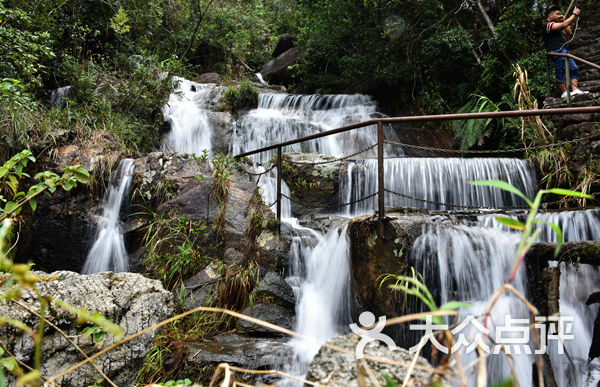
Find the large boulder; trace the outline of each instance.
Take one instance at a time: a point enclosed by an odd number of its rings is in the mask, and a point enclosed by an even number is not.
[[[369,378],[364,363],[367,363],[381,385],[389,385],[384,378],[384,374],[401,384],[414,356],[405,349],[397,347],[393,351],[380,341],[373,341],[367,344],[363,354],[403,363],[405,365],[392,365],[372,360],[356,359],[354,352],[361,338],[353,332],[349,334],[331,339],[326,344],[343,348],[352,351],[352,354],[344,353],[325,346],[321,348],[309,366],[306,376],[306,380],[325,385],[353,387],[364,386],[377,386]],[[433,374],[433,368],[424,357],[419,356],[410,377],[411,386],[430,386]],[[359,383],[364,380],[364,384]]]
[[[288,67],[297,63],[299,56],[298,47],[292,47],[264,65],[260,71],[260,72],[264,79],[268,82],[285,85],[291,83],[292,79],[291,74],[292,74]]]
[[[49,274],[38,273],[42,280],[37,285],[41,295],[66,302],[73,307],[99,313],[122,328],[126,337],[139,332],[162,321],[172,312],[174,304],[172,294],[164,290],[159,281],[148,279],[139,274],[129,273],[101,273],[90,275],[82,275],[72,272],[62,271]],[[96,359],[94,363],[114,382],[120,386],[128,386],[133,384],[151,346],[156,332],[150,331],[126,343],[119,346]],[[48,378],[58,374],[81,361],[84,357],[63,336],[50,326],[46,325],[42,347],[42,377]],[[77,324],[72,314],[64,309],[53,305],[47,314],[48,320],[57,326],[87,354],[91,355],[100,349],[93,343],[92,339],[81,334],[84,327]],[[18,360],[33,363],[34,345],[31,337],[9,325],[0,327],[0,344],[13,353]],[[61,386],[86,386],[94,384],[95,380],[101,377],[96,370],[89,365],[85,365],[66,375],[57,381]],[[37,318],[26,310],[14,304],[3,301],[0,305],[0,315],[21,321],[32,327],[37,326]],[[40,311],[37,298],[33,292],[26,291],[21,302],[36,311]],[[106,347],[114,343],[114,338],[109,333],[101,346]]]
[[[292,201],[292,212],[297,216],[301,217],[321,211],[328,212],[332,212],[338,202],[338,194],[340,170],[343,165],[343,161],[335,161],[336,157],[315,153],[290,152],[283,155],[283,171],[282,176],[290,189]]]
[[[297,39],[291,35],[287,34],[283,34],[279,36],[279,37],[276,45],[272,54],[272,58],[276,58],[285,52],[291,49],[295,46]]]
[[[134,189],[155,208],[157,213],[173,219],[183,217],[191,221],[199,221],[211,226],[205,231],[214,230],[217,223],[222,221],[219,235],[221,242],[217,249],[224,254],[231,249],[240,252],[248,259],[252,259],[264,267],[271,269],[284,267],[288,243],[286,238],[278,238],[274,231],[274,215],[258,198],[257,187],[241,168],[233,166],[228,170],[231,174],[228,179],[228,194],[218,199],[214,193],[214,167],[210,162],[198,160],[190,155],[182,154],[169,154],[154,152],[143,158],[137,159],[134,178]],[[141,241],[137,240],[137,247],[141,246]]]
[[[37,269],[45,271],[67,270],[80,271],[93,242],[94,233],[97,227],[95,215],[99,212],[99,200],[102,196],[102,181],[109,181],[111,168],[117,165],[120,153],[113,148],[114,139],[109,133],[98,131],[85,142],[78,142],[56,148],[53,156],[41,157],[38,163],[32,165],[35,170],[29,171],[31,175],[43,170],[50,170],[61,175],[67,166],[78,164],[90,171],[93,177],[90,186],[80,185],[68,192],[58,189],[50,196],[42,195],[37,198],[37,210],[32,214],[28,207],[22,212],[23,218],[16,257],[17,261],[33,261]]]

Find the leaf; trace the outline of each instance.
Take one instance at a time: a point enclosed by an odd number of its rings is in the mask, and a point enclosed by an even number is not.
[[[519,230],[525,230],[525,225],[521,222],[517,220],[511,218],[499,216],[495,218],[498,222],[511,228]]]
[[[18,204],[12,201],[8,201],[10,202],[7,202],[4,208],[4,210],[6,213],[10,213],[14,211],[17,208]]]
[[[594,197],[590,195],[582,193],[582,192],[567,190],[568,189],[554,188],[553,189],[545,190],[546,192],[555,194],[559,195],[570,196],[580,197],[590,199],[594,199]]]
[[[482,186],[488,186],[498,188],[503,190],[508,191],[524,199],[530,207],[533,207],[533,203],[519,190],[517,188],[506,182],[501,180],[484,180],[482,181],[469,181],[468,183],[473,185]]]
[[[472,306],[472,304],[464,302],[456,301],[449,301],[440,307],[441,310],[450,311],[457,310],[455,309],[462,308],[467,308]]]
[[[557,238],[556,246],[554,252],[554,257],[557,257],[559,253],[563,243],[563,233],[560,227],[554,223],[545,221],[536,220],[536,223],[541,224],[545,224],[549,226],[555,231]]]
[[[32,210],[32,212],[35,212],[37,208],[37,201],[34,199],[30,199],[29,202],[29,204]]]
[[[6,369],[10,372],[14,372],[18,370],[20,368],[19,367],[18,363],[14,357],[7,357],[9,358],[5,358],[1,359],[0,364]]]

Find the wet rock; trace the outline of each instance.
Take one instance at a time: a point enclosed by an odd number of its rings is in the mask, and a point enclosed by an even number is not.
[[[355,310],[369,310],[377,316],[385,315],[394,316],[402,314],[401,306],[396,300],[396,295],[386,286],[380,287],[381,276],[388,273],[399,274],[405,269],[405,260],[409,253],[415,239],[421,235],[423,225],[427,222],[436,221],[430,217],[397,215],[397,218],[386,218],[382,230],[376,218],[364,216],[355,218],[349,223],[348,232],[351,247],[350,252],[351,265],[353,274],[352,279],[357,305]]]
[[[268,82],[285,85],[288,84],[292,81],[291,72],[288,67],[297,63],[299,55],[298,49],[297,47],[293,47],[278,56],[264,65],[260,71],[264,79]]]
[[[297,216],[304,216],[321,211],[327,211],[331,212],[331,208],[335,206],[338,200],[338,193],[340,169],[343,164],[341,161],[325,162],[335,160],[335,157],[316,153],[309,153],[291,152],[283,155],[283,177],[290,189],[292,200],[292,212]]]
[[[374,341],[366,345],[364,354],[404,363],[404,366],[392,365],[365,359],[356,360],[354,352],[361,338],[357,335],[353,333],[347,335],[336,337],[326,343],[352,351],[352,354],[343,353],[333,349],[323,346],[313,360],[310,365],[306,375],[306,380],[326,385],[354,387],[363,386],[376,386],[367,375],[365,363],[369,366],[381,385],[387,385],[383,375],[391,377],[399,383],[403,381],[413,356],[405,349],[398,347],[394,350],[390,350],[386,345],[378,341]],[[410,378],[412,386],[429,386],[433,375],[433,368],[423,357],[419,356]]]
[[[274,214],[255,198],[257,185],[250,181],[245,173],[235,167],[230,168],[231,175],[228,180],[228,194],[222,198],[215,197],[213,188],[214,182],[213,174],[214,168],[210,162],[198,161],[189,155],[154,152],[143,158],[137,159],[134,177],[134,186],[143,198],[149,201],[157,212],[173,219],[183,217],[191,221],[201,222],[211,226],[207,231],[214,232],[215,221],[222,216],[223,224],[219,237],[223,241],[218,247],[220,252],[219,257],[225,258],[225,252],[232,249],[240,253],[248,260],[253,260],[270,270],[283,267],[289,241],[285,238],[277,238],[273,227]],[[237,256],[230,257],[232,261],[243,259]],[[226,204],[222,208],[220,201]]]
[[[302,226],[310,228],[320,232],[324,234],[333,228],[338,227],[347,222],[349,219],[341,216],[329,215],[322,215],[316,214],[301,218],[299,222]]]
[[[215,366],[223,362],[249,369],[276,369],[280,368],[291,354],[292,350],[287,344],[288,338],[272,339],[267,340],[263,338],[252,338],[233,334],[233,335],[216,336],[212,342],[206,342],[192,343],[188,344],[188,355],[187,362],[198,367],[204,367],[210,365]]]
[[[254,289],[251,297],[256,300],[270,300],[270,302],[287,308],[294,308],[295,300],[293,291],[289,284],[278,274],[274,272],[268,272],[265,276]]]
[[[183,288],[175,290],[177,298],[183,302],[183,307],[188,310],[189,310],[202,306],[208,306],[209,302],[218,290],[220,275],[218,271],[218,266],[216,263],[212,263],[205,268],[205,269],[183,282]]]
[[[123,328],[125,337],[138,332],[159,322],[167,317],[173,309],[173,301],[172,294],[164,290],[159,281],[148,279],[138,274],[130,273],[101,273],[90,275],[82,275],[71,272],[62,271],[48,274],[39,273],[42,280],[37,285],[42,295],[63,301],[74,307],[98,312]],[[155,331],[151,331],[110,351],[94,361],[118,386],[132,385],[142,365],[154,339]],[[61,335],[47,324],[43,342],[42,376],[47,378],[55,375],[74,365],[83,359],[81,354]],[[57,325],[88,354],[96,353],[98,349],[91,339],[82,335],[83,326],[76,324],[71,313],[55,305],[47,316],[48,320]],[[0,330],[0,343],[11,351],[20,361],[33,362],[34,344],[29,336],[9,326],[2,326]],[[95,369],[87,365],[68,374],[57,382],[62,386],[87,386],[93,384],[100,376]],[[36,318],[24,309],[2,302],[0,306],[0,315],[7,317],[17,319],[35,327],[37,323]],[[39,310],[37,299],[31,291],[24,292],[23,302],[35,310]],[[115,342],[113,336],[108,334],[103,344],[104,348]]]
[[[220,84],[220,76],[218,73],[214,72],[209,72],[211,73],[206,73],[200,74],[199,79],[198,79],[200,83],[209,83]]]
[[[291,330],[294,325],[294,318],[293,311],[289,308],[274,304],[268,304],[260,303],[248,307],[243,310],[242,314],[273,324],[275,324],[283,328]],[[283,336],[286,334],[243,319],[239,319],[237,326],[237,333],[255,336]]]

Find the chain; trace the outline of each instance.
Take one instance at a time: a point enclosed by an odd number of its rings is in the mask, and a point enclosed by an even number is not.
[[[332,163],[345,160],[355,156],[362,153],[366,152],[371,149],[375,148],[378,144],[374,144],[364,149],[352,154],[338,158],[333,159],[325,161],[311,162],[298,161],[284,160],[286,162],[293,164],[317,165]]]
[[[409,199],[435,205],[441,206],[445,206],[459,208],[478,210],[483,208],[479,206],[474,206],[454,204],[441,202],[430,200],[424,199],[409,195],[404,194],[388,189],[383,189],[387,192],[399,196]],[[507,210],[523,210],[527,209],[523,207],[510,206],[500,208],[502,209]]]
[[[302,202],[294,199],[282,193],[281,196],[286,198],[295,203],[307,208],[318,209],[329,209],[342,207],[354,204],[371,198],[377,196],[377,193],[373,193],[359,199],[344,203],[335,205],[325,205],[312,203],[308,204],[306,202]]]
[[[248,175],[253,176],[261,176],[270,172],[276,168],[276,165],[273,165],[272,167],[268,169],[263,172],[257,173],[250,172],[246,170],[244,170]]]
[[[407,144],[388,140],[383,141],[388,144],[421,150],[434,151],[438,152],[462,154],[476,154],[499,153],[515,153],[550,148],[565,145],[600,136],[600,134],[593,134],[588,136],[566,141],[556,142],[558,143],[544,145],[511,149],[503,150],[459,150],[438,148]]]
[[[278,203],[279,200],[275,200],[272,204],[268,205],[267,208],[271,208],[273,206]]]

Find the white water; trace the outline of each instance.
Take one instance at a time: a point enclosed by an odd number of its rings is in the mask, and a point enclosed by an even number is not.
[[[163,142],[161,150],[166,151],[195,154],[200,155],[203,150],[212,151],[212,130],[206,107],[209,99],[213,98],[212,94],[215,90],[215,86],[211,84],[201,84],[181,78],[174,79],[180,83],[175,93],[171,94],[167,103],[163,108],[164,119],[170,123],[170,130]]]
[[[376,111],[376,105],[370,97],[362,95],[300,95],[278,94],[259,94],[258,108],[241,117],[235,130],[231,146],[231,153],[236,154],[332,129],[353,123],[369,120]],[[337,156],[349,154],[365,148],[376,143],[376,127],[372,126],[349,133],[328,136],[283,148],[284,152],[296,151],[317,152]],[[275,150],[252,156],[255,161],[266,162],[275,155]]]
[[[593,292],[600,290],[600,271],[598,267],[583,264],[576,267],[570,264],[560,263],[560,297],[559,304],[561,315],[573,317],[573,324],[574,340],[564,340],[566,354],[558,355],[556,345],[551,345],[548,351],[553,367],[555,378],[559,386],[588,385],[588,380],[594,377],[590,373],[587,359],[592,338],[594,321],[598,311],[598,305],[589,306],[584,303]],[[564,242],[595,240],[600,240],[600,208],[582,211],[572,211],[541,213],[537,216],[538,220],[556,224],[562,230]],[[537,241],[556,243],[557,239],[556,234],[549,225],[538,225],[542,230]],[[478,218],[483,227],[509,232],[507,228],[494,220],[494,216],[485,215]],[[556,262],[549,262],[550,265],[556,266]],[[519,219],[524,222],[524,214]]]
[[[304,237],[294,237],[291,252],[296,258],[290,268],[290,274],[288,281],[295,286],[295,294],[297,298],[296,309],[297,321],[295,331],[301,334],[315,338],[322,343],[344,331],[351,322],[350,315],[350,284],[349,239],[347,233],[347,225],[342,229],[334,228],[323,236],[313,230],[304,228]],[[304,375],[309,364],[320,348],[321,344],[306,340],[295,338],[290,342],[294,349],[294,360],[287,371],[297,375]],[[316,240],[316,246],[311,247]]]
[[[556,347],[550,347],[549,353],[557,382],[560,386],[579,385],[589,385],[593,377],[590,373],[587,360],[593,333],[593,325],[598,312],[598,304],[588,306],[584,303],[592,293],[600,290],[600,272],[599,267],[581,264],[577,268],[565,263],[560,263],[560,299],[559,306],[562,315],[574,317],[573,326],[574,340],[565,340],[566,353],[570,356],[556,354]],[[573,241],[600,240],[600,209],[542,214],[538,217],[544,221],[551,222],[558,225],[563,232],[563,238],[565,242]],[[541,235],[540,240],[550,242],[556,242],[556,235],[547,225]]]
[[[410,261],[417,271],[423,275],[423,279],[431,290],[437,289],[439,293],[439,306],[451,301],[460,301],[470,303],[471,307],[461,309],[459,317],[453,321],[460,322],[470,315],[477,317],[482,315],[493,292],[505,283],[515,258],[516,248],[519,238],[517,234],[504,232],[494,229],[454,225],[450,222],[444,222],[439,219],[440,223],[425,226],[422,234],[413,244]],[[513,318],[528,318],[529,314],[525,306],[512,295],[504,295],[499,298],[488,322],[491,337],[495,337],[495,327],[505,325],[505,316],[509,314]],[[510,372],[509,366],[503,355],[490,355],[487,361],[488,383],[494,384],[505,379]],[[534,356],[522,355],[515,355],[515,374],[522,385],[528,385],[526,381],[531,381],[531,366]],[[513,286],[527,298],[526,280],[522,266],[516,275]],[[464,353],[464,347],[461,359],[462,364],[468,364],[476,359],[476,352]],[[471,325],[462,332],[470,345],[473,341],[468,339],[472,335],[478,333]],[[469,385],[476,385],[476,379],[472,376]]]
[[[384,160],[385,185],[387,189],[406,195],[435,202],[489,208],[497,208],[518,206],[523,207],[526,203],[516,196],[492,187],[469,185],[468,181],[494,179],[507,181],[532,198],[535,194],[533,190],[536,183],[535,174],[529,161],[516,159],[474,158],[470,159],[450,158],[393,158]],[[340,204],[356,200],[377,191],[377,160],[369,159],[350,163],[340,183]],[[426,208],[432,210],[456,210],[457,208],[449,205],[430,203],[400,196],[388,192],[385,196],[386,207],[407,207]],[[371,213],[376,207],[376,197],[345,208],[344,214]]]
[[[102,215],[98,217],[98,226],[94,243],[88,254],[81,273],[88,274],[107,271],[123,272],[128,270],[128,257],[123,238],[121,224],[119,218],[120,211],[124,200],[128,195],[131,184],[134,168],[134,160],[130,159],[123,159],[119,165],[119,174],[112,179],[111,184],[106,192],[101,205],[103,209]]]

